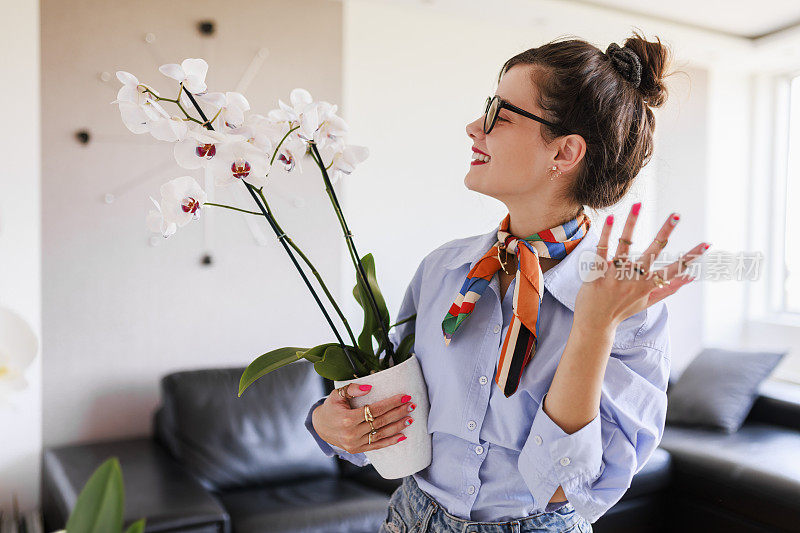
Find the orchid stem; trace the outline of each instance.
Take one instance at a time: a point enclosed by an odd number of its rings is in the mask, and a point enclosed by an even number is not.
[[[208,202],[206,202],[202,205],[206,206],[208,205],[213,206],[220,207],[228,209],[255,215],[262,216],[262,213],[253,211],[246,210],[226,205]]]
[[[312,286],[305,273],[292,253],[286,241],[286,234],[280,230],[275,221],[270,214],[259,201],[255,188],[247,182],[243,181],[244,184],[270,226],[276,234],[278,238],[292,262],[306,284],[313,297],[326,319],[353,370],[353,377],[358,378],[359,370],[354,362],[347,345],[343,341],[331,318]],[[213,126],[209,122],[207,118],[192,94],[181,83],[181,88],[185,91],[188,97],[204,121],[203,125],[209,130],[213,130]]]
[[[386,344],[387,355],[394,360],[394,356],[393,347],[385,325],[378,309],[376,300],[368,280],[362,263],[354,244],[353,240],[337,198],[329,178],[323,161],[315,143],[311,140],[310,145],[315,159],[322,173],[328,195],[332,203],[349,246],[350,254],[358,273],[364,283],[370,304],[384,337]]]

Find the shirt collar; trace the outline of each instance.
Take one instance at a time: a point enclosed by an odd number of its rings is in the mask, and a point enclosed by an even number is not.
[[[574,312],[577,294],[583,282],[580,271],[581,261],[581,255],[587,251],[596,252],[596,247],[599,241],[599,236],[595,225],[593,224],[577,246],[562,260],[543,274],[543,283],[546,289],[558,300]],[[491,231],[472,238],[443,265],[448,269],[456,269],[469,264],[468,273],[477,262],[497,240],[497,227]]]

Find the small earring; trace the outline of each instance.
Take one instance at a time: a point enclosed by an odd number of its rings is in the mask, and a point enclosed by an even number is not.
[[[558,171],[557,166],[553,165],[549,170],[555,172],[557,171],[557,174],[555,174],[555,177],[559,177],[560,176],[562,172],[560,171]],[[551,181],[555,178],[551,175],[550,180]]]

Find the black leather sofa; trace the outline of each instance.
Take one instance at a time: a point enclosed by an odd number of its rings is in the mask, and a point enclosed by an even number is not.
[[[115,455],[122,465],[126,498],[125,525],[146,516],[148,532],[218,533],[291,532],[376,532],[386,517],[389,497],[401,481],[382,479],[372,466],[358,467],[336,457],[325,457],[303,425],[310,404],[333,390],[333,383],[318,376],[309,362],[301,361],[266,375],[237,398],[238,383],[243,367],[176,372],[161,379],[162,401],[153,418],[153,436],[88,443],[44,449],[42,473],[42,506],[47,532],[63,528],[83,484],[102,461]],[[800,531],[800,395],[762,392],[740,431],[731,435],[694,428],[667,426],[662,444],[632,482],[624,497],[592,526],[595,532],[722,531]]]

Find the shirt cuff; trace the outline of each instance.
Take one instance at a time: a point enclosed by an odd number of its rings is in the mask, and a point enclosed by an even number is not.
[[[313,404],[309,410],[305,422],[305,428],[309,431],[316,442],[325,455],[329,457],[336,455],[358,466],[365,466],[371,463],[363,452],[356,454],[352,454],[334,445],[328,443],[319,436],[313,426],[313,411],[327,399],[327,395]]]
[[[602,471],[602,451],[601,422],[599,413],[591,421],[575,432],[568,434],[550,418],[544,410],[546,393],[534,417],[529,436],[520,452],[518,460],[518,468],[534,499],[534,503],[545,509],[560,484],[568,500],[582,516],[586,516],[570,497],[567,487],[577,487],[576,483],[586,483],[598,477]]]

